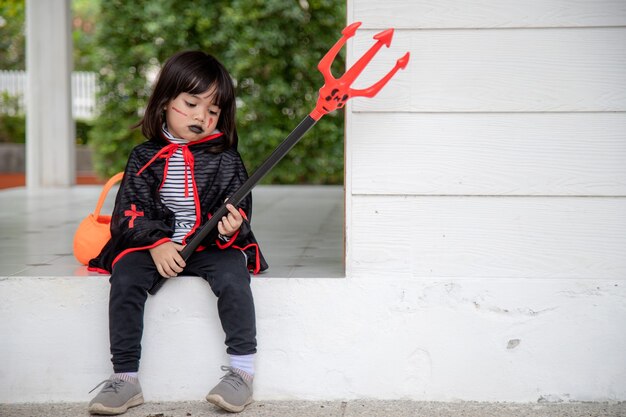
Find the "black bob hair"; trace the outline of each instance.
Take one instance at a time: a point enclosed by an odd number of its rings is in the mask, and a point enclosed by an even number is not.
[[[164,109],[170,101],[174,99],[181,93],[200,94],[210,89],[215,91],[215,103],[221,110],[217,127],[224,135],[226,141],[220,141],[210,149],[214,152],[220,152],[231,147],[237,148],[238,138],[236,130],[235,116],[236,110],[235,89],[230,75],[222,64],[214,57],[201,51],[183,51],[174,55],[167,60],[161,70],[142,119],[135,127],[141,126],[142,134],[149,140],[162,141],[161,129],[164,122]]]

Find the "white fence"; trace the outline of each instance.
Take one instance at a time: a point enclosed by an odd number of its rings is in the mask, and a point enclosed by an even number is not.
[[[96,94],[98,89],[96,81],[96,73],[88,72],[73,72],[71,80],[72,88],[72,107],[73,117],[77,119],[90,119],[96,116]],[[26,108],[25,100],[27,87],[27,79],[25,71],[0,71],[0,94],[2,98],[0,101],[0,113],[13,114],[24,112]]]

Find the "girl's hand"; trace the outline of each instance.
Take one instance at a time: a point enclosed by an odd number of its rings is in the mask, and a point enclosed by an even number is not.
[[[155,264],[160,275],[166,278],[176,277],[178,273],[182,272],[186,264],[179,252],[183,249],[182,245],[170,241],[155,247],[149,250]]]
[[[227,204],[226,208],[230,211],[226,216],[222,217],[222,219],[218,224],[218,232],[222,235],[228,237],[232,236],[241,226],[243,222],[243,218],[240,212],[231,204]]]

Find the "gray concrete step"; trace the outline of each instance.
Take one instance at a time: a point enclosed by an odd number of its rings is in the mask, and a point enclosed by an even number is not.
[[[410,416],[431,417],[588,417],[626,417],[626,403],[543,403],[527,404],[464,402],[445,403],[439,402],[390,401],[336,401],[332,402],[314,401],[265,401],[252,403],[241,415],[248,417],[406,417]],[[193,402],[152,402],[129,410],[124,417],[184,417],[232,415],[203,401]],[[0,417],[82,417],[88,415],[86,404],[51,403],[53,404],[0,404]]]

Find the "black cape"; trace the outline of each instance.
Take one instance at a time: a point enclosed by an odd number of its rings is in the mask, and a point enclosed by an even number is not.
[[[142,143],[133,149],[129,158],[119,190],[117,194],[111,220],[111,238],[98,256],[89,262],[89,270],[110,274],[115,263],[128,253],[152,248],[171,239],[174,231],[174,213],[161,202],[160,189],[165,178],[168,160],[178,147],[183,147],[188,173],[192,178],[196,208],[196,225],[183,241],[183,245],[189,242],[201,227],[224,202],[230,196],[247,180],[248,175],[238,151],[233,147],[219,153],[210,152],[211,148],[225,140],[220,132],[201,140],[183,145],[177,145],[160,138]],[[236,248],[244,251],[247,256],[249,270],[255,274],[268,268],[250,226],[252,211],[252,198],[250,194],[238,206],[245,219],[239,231],[227,242],[219,241],[217,229],[209,233],[198,250]]]

